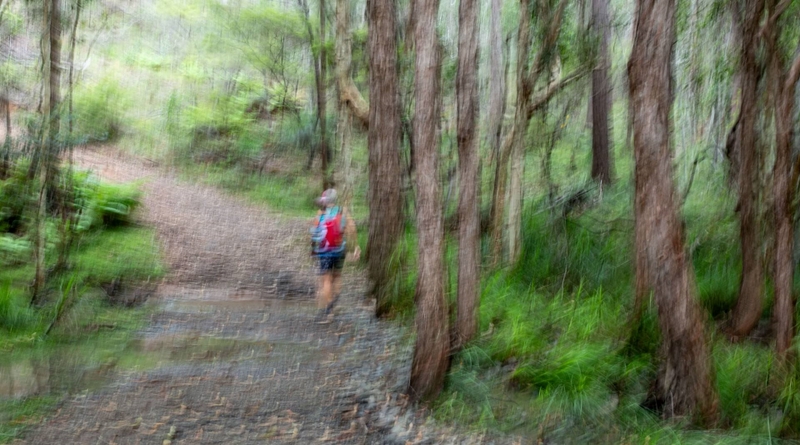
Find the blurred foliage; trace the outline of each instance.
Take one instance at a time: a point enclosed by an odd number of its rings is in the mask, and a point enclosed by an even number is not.
[[[74,130],[72,143],[80,144],[95,142],[112,141],[118,138],[123,131],[126,111],[135,104],[133,96],[122,87],[116,80],[110,77],[105,77],[95,84],[80,87],[76,89],[74,101]]]

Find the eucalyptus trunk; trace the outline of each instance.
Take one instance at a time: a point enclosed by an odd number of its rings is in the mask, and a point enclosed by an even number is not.
[[[60,97],[59,93],[60,77],[60,37],[61,33],[59,0],[45,0],[43,4],[42,63],[42,74],[43,92],[41,109],[43,122],[37,163],[39,183],[39,191],[37,217],[37,226],[34,249],[35,263],[35,272],[32,290],[32,303],[37,304],[44,290],[46,279],[46,241],[47,193],[49,181],[53,175],[51,170],[54,166],[55,158],[54,153],[58,128],[57,112]]]
[[[712,378],[712,370],[700,306],[696,300],[695,278],[684,244],[684,236],[679,214],[679,201],[675,190],[671,138],[671,112],[673,93],[672,77],[673,49],[675,42],[675,0],[637,0],[638,17],[634,26],[634,41],[629,64],[630,93],[634,115],[635,193],[635,224],[649,226],[643,237],[636,236],[636,249],[644,251],[648,264],[659,267],[647,267],[648,280],[654,291],[661,333],[663,355],[655,389],[657,398],[662,399],[665,417],[689,416],[700,423],[712,423],[716,419],[717,401]]]
[[[460,188],[458,210],[459,250],[456,340],[456,345],[461,346],[473,339],[478,331],[479,290],[480,274],[480,205],[478,188],[480,183],[478,156],[478,142],[477,125],[479,113],[478,98],[478,4],[477,0],[461,0],[459,10],[458,66],[456,82],[457,108],[457,134],[459,158],[459,182]]]
[[[761,230],[759,190],[759,155],[757,130],[758,112],[758,89],[760,69],[757,57],[760,22],[764,8],[764,0],[753,0],[746,3],[742,26],[742,43],[740,56],[741,76],[741,104],[737,136],[735,141],[737,154],[739,159],[737,176],[739,196],[738,209],[740,224],[740,237],[742,261],[742,269],[737,303],[732,313],[731,324],[731,336],[736,337],[746,336],[757,324],[762,312],[764,284],[763,257],[761,250],[762,237]]]
[[[490,148],[495,164],[494,180],[492,194],[489,234],[492,266],[496,266],[501,261],[502,243],[502,220],[504,187],[499,189],[506,180],[506,163],[501,158],[501,140],[503,121],[506,104],[506,74],[504,69],[506,65],[503,60],[503,44],[501,15],[503,0],[491,0],[489,47],[489,103],[487,121],[487,144]]]
[[[800,73],[800,52],[797,53],[791,66],[786,72],[786,63],[777,42],[781,29],[776,17],[764,27],[769,64],[768,69],[775,120],[775,158],[773,170],[773,191],[774,203],[773,214],[775,227],[774,246],[774,268],[773,277],[774,295],[773,320],[776,339],[776,351],[779,357],[785,358],[790,349],[795,332],[794,325],[794,317],[795,309],[792,295],[793,281],[793,249],[794,231],[793,220],[794,185],[798,182],[792,167],[792,147],[794,139],[793,117],[795,116],[795,89]],[[774,15],[778,3],[774,0],[769,0],[769,14]]]
[[[337,113],[337,135],[340,152],[339,158],[340,162],[339,174],[341,178],[340,194],[343,205],[349,209],[353,192],[352,151],[352,112],[348,104],[348,100],[344,93],[352,83],[350,79],[350,73],[352,57],[351,46],[351,38],[349,26],[350,2],[346,0],[336,0],[336,33],[335,40],[336,62],[335,74],[339,99]]]
[[[319,20],[320,24],[318,61],[319,69],[319,76],[317,76],[317,99],[318,105],[317,109],[320,133],[319,152],[321,159],[322,189],[326,189],[332,186],[330,178],[329,164],[331,160],[327,138],[327,124],[326,120],[327,110],[326,82],[327,76],[327,58],[325,40],[326,36],[325,29],[325,0],[319,0]]]
[[[416,217],[418,237],[418,270],[416,290],[416,341],[412,363],[410,382],[410,394],[417,399],[433,399],[441,392],[447,367],[450,343],[448,325],[448,312],[444,292],[444,233],[438,165],[439,148],[437,133],[439,123],[440,53],[436,27],[438,0],[415,0],[414,38],[416,51],[415,60],[415,110],[413,128],[416,199]]]
[[[520,0],[520,6],[517,51],[517,98],[513,128],[510,135],[510,154],[508,204],[508,218],[506,223],[507,247],[509,262],[513,264],[518,257],[521,249],[522,187],[522,177],[524,165],[524,146],[529,120],[529,104],[533,86],[529,79],[529,64],[528,60],[531,44],[531,31],[530,20],[532,12],[530,0]]]
[[[612,100],[609,74],[611,63],[609,52],[610,29],[608,14],[608,0],[592,0],[592,20],[594,33],[598,40],[598,61],[592,73],[592,95],[591,99],[592,135],[592,159],[591,176],[597,182],[603,184],[610,184],[613,177],[613,156],[611,151],[610,128],[610,113]]]
[[[397,48],[395,36],[395,2],[371,0],[366,3],[369,23],[368,45],[369,57],[369,78],[370,92],[368,142],[369,186],[368,191],[369,211],[369,231],[366,255],[369,266],[369,275],[372,285],[372,293],[376,298],[376,316],[385,315],[390,309],[388,298],[390,294],[389,283],[391,278],[388,268],[391,258],[403,229],[403,222],[400,153],[399,149],[401,128],[397,65]]]

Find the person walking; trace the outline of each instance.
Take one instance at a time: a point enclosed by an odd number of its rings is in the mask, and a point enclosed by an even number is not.
[[[357,261],[360,257],[360,249],[357,242],[356,226],[348,211],[337,205],[337,193],[335,189],[327,189],[316,201],[320,209],[311,224],[312,253],[318,259],[319,271],[317,298],[318,313],[316,319],[317,323],[329,323],[332,319],[334,306],[338,300],[341,290],[341,274],[347,254],[348,248],[352,253],[349,258],[353,261]]]

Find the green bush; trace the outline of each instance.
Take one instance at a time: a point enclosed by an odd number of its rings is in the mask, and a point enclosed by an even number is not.
[[[125,114],[134,101],[129,92],[125,91],[117,81],[111,78],[103,78],[99,82],[76,89],[74,103],[74,122],[73,143],[87,143],[114,140],[123,133]]]
[[[32,323],[37,321],[37,316],[30,304],[28,299],[20,292],[12,287],[10,281],[6,281],[0,284],[0,330],[4,330],[12,332],[18,329],[27,327]]]
[[[5,179],[0,179],[0,233],[20,233],[25,222],[25,210],[35,203],[35,195],[32,189],[33,185],[32,181],[28,178],[28,169],[30,164],[25,159],[11,164],[8,175]]]
[[[116,184],[102,183],[93,175],[88,172],[79,172],[74,174],[75,206],[80,215],[76,228],[79,233],[101,225],[112,226],[130,223],[131,214],[141,203],[141,192],[136,184]]]

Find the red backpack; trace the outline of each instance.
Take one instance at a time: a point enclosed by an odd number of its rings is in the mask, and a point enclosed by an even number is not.
[[[343,239],[342,222],[342,215],[341,211],[337,211],[336,215],[332,218],[325,218],[324,222],[325,232],[325,236],[321,243],[320,250],[326,251],[333,250],[341,247]]]

